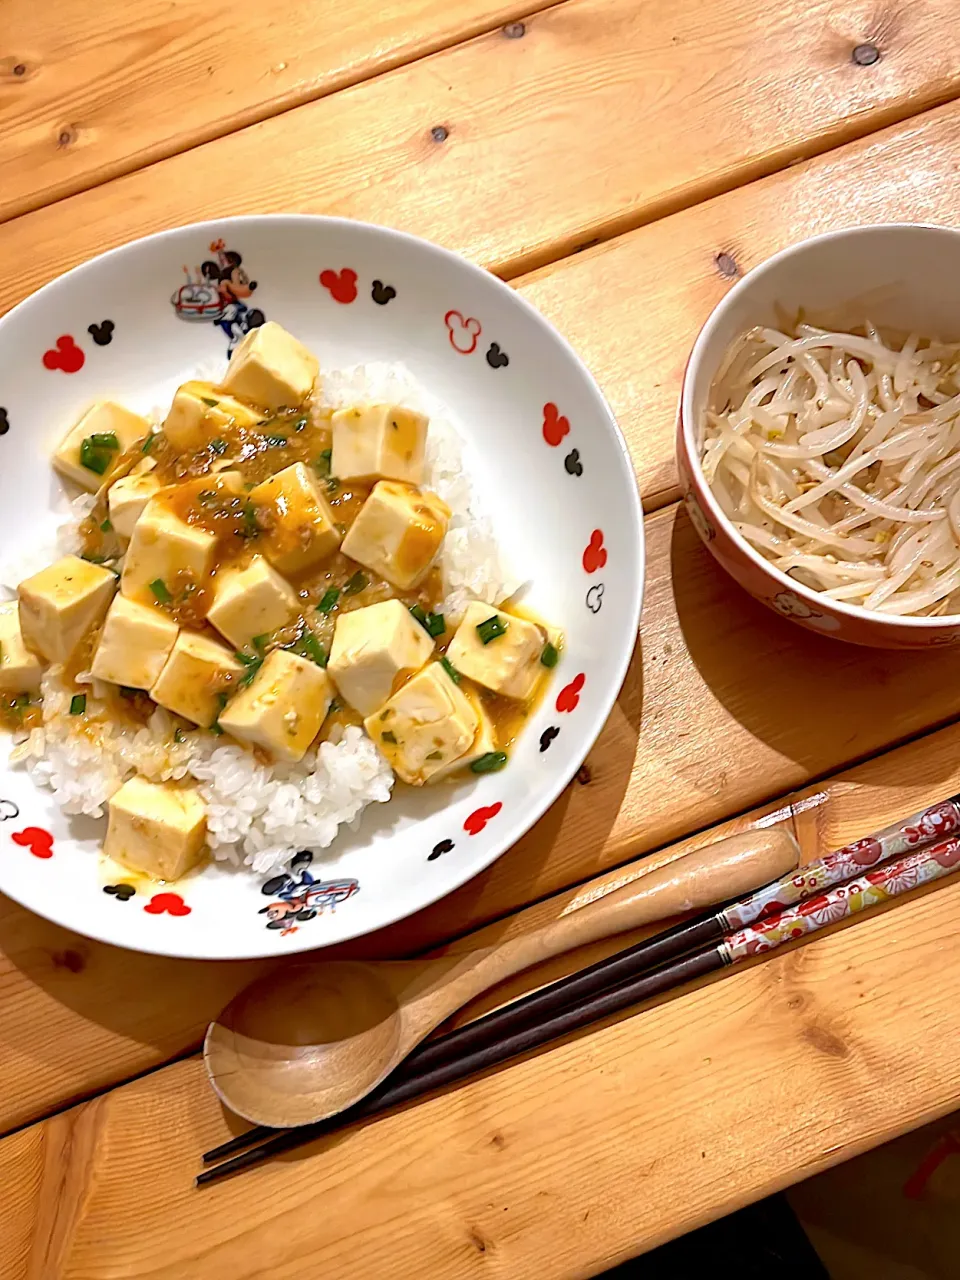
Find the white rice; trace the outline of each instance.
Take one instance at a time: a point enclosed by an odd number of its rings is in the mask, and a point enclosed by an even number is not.
[[[193,778],[207,806],[208,842],[215,859],[267,876],[282,868],[297,851],[327,849],[343,824],[354,829],[368,803],[389,801],[395,776],[364,731],[351,726],[310,752],[299,765],[262,765],[249,750],[197,729],[174,737],[177,721],[159,707],[143,728],[98,718],[103,690],[88,676],[87,717],[69,716],[70,693],[61,682],[59,668],[50,668],[43,679],[43,727],[18,736],[10,761],[24,765],[35,785],[49,788],[63,812],[103,819],[108,798],[135,772],[153,781]],[[334,407],[364,401],[397,403],[430,417],[425,485],[444,499],[453,514],[440,561],[444,582],[444,611],[455,621],[472,598],[495,604],[510,596],[519,585],[502,564],[493,528],[469,477],[477,472],[464,455],[469,450],[445,405],[423,389],[404,366],[376,362],[324,374],[323,404]],[[92,497],[85,495],[74,500],[71,521],[58,531],[57,544],[0,567],[0,586],[14,592],[19,582],[57,557],[78,549],[77,525],[92,507]],[[217,382],[222,375],[223,365],[194,374]]]

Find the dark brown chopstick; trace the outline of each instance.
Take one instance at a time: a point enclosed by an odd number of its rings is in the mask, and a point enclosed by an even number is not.
[[[392,1076],[362,1101],[331,1119],[279,1132],[265,1142],[197,1175],[196,1185],[207,1184],[368,1117],[373,1116],[481,1072],[563,1036],[702,975],[720,970],[726,963],[719,945],[706,951],[678,959],[650,973],[644,973],[576,1007],[566,1009],[541,1022],[517,1030],[512,1036],[483,1046],[425,1072],[402,1079]]]
[[[715,914],[682,923],[540,989],[445,1035],[439,1036],[415,1049],[390,1077],[392,1081],[419,1079],[463,1055],[475,1053],[520,1030],[537,1019],[551,1017],[571,1005],[584,1001],[624,980],[646,973],[662,964],[717,941],[723,936],[724,928]],[[212,1163],[263,1140],[288,1131],[258,1126],[203,1154],[203,1163]]]
[[[712,973],[745,955],[738,929],[766,919],[769,926],[795,913],[794,907],[773,915],[781,897],[798,902],[907,850],[907,862],[945,835],[960,829],[960,797],[955,796],[805,867],[803,877],[789,876],[717,912],[676,926],[420,1047],[375,1091],[353,1107],[328,1120],[290,1130],[252,1129],[204,1155],[205,1163],[239,1152],[235,1157],[199,1175],[197,1185],[203,1185],[309,1141],[490,1068],[704,974]],[[934,856],[925,863],[931,879],[947,873],[953,863],[940,865]],[[807,932],[821,926],[808,916],[803,923]],[[762,949],[785,940],[770,934]],[[244,1150],[265,1138],[261,1146]]]

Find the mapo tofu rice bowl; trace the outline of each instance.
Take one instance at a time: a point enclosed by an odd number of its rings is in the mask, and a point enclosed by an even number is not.
[[[536,590],[548,557],[530,556],[530,536],[513,537],[493,480],[505,459],[487,456],[449,404],[449,378],[423,379],[404,359],[390,359],[376,330],[387,286],[375,280],[368,319],[370,359],[341,359],[369,353],[336,333],[357,273],[321,272],[315,298],[334,312],[323,324],[280,323],[248,305],[254,285],[222,238],[171,301],[173,332],[204,333],[194,362],[173,379],[87,377],[92,396],[73,398],[70,416],[44,425],[44,453],[54,483],[53,514],[0,552],[0,753],[10,760],[0,779],[0,833],[39,866],[77,845],[101,902],[178,920],[246,894],[258,943],[222,940],[203,954],[239,954],[320,945],[397,917],[467,877],[432,866],[495,828],[515,768],[518,798],[531,794],[530,763],[541,766],[583,697],[587,674],[568,640],[570,591]],[[596,620],[603,601],[604,534],[588,520],[578,559],[578,622]],[[359,909],[371,878],[394,882],[400,873],[406,890],[364,922]],[[436,325],[453,358],[471,356],[472,327],[444,314]],[[416,873],[436,883],[410,888],[402,854],[417,830]],[[64,341],[42,354],[45,376],[70,372],[49,358],[71,348]],[[540,445],[548,455],[552,407],[543,405]],[[570,482],[579,479],[569,461],[557,471]],[[66,910],[70,924],[104,931]],[[166,938],[147,949],[180,950]],[[491,379],[504,367],[485,360]],[[397,865],[382,871],[395,845]]]

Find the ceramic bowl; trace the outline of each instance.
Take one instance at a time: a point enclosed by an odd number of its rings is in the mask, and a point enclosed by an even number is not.
[[[356,832],[344,831],[328,850],[300,863],[285,885],[211,865],[167,891],[118,892],[116,868],[105,867],[99,852],[106,821],[65,818],[20,769],[0,763],[0,891],[61,925],[121,946],[177,956],[231,958],[286,954],[339,942],[389,924],[447,894],[490,865],[530,828],[571,780],[612,708],[636,641],[643,580],[643,532],[635,479],[624,442],[600,391],[574,352],[540,315],[505,284],[451,252],[394,231],[344,220],[281,216],[241,218],[181,228],[140,240],[89,262],[43,288],[0,321],[0,555],[15,560],[49,541],[67,513],[68,495],[50,468],[49,456],[67,428],[94,398],[111,397],[142,411],[165,402],[197,366],[226,359],[229,341],[260,315],[281,323],[314,350],[327,368],[377,360],[400,360],[458,416],[483,494],[513,563],[532,584],[526,603],[563,628],[567,642],[551,686],[503,771],[421,791],[400,787],[389,805],[371,805]],[[228,252],[239,256],[247,298],[224,298],[195,265]],[[287,901],[308,897],[309,912],[292,928],[275,927]]]
[[[892,224],[842,230],[809,239],[780,252],[741,279],[714,310],[697,338],[684,375],[678,424],[677,457],[686,506],[695,527],[718,562],[756,599],[810,630],[871,647],[916,649],[960,642],[960,616],[924,617],[892,617],[826,598],[775,568],[737,533],[716,502],[700,467],[700,432],[712,382],[726,349],[742,333],[759,324],[781,324],[781,316],[801,309],[814,322],[845,329],[869,319],[880,328],[904,334],[915,331],[949,341],[960,341],[960,297],[955,284],[960,275],[960,231],[928,225]]]

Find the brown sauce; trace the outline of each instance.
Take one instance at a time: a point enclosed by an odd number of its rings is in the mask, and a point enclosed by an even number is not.
[[[342,537],[351,528],[372,486],[330,477],[331,412],[311,407],[309,402],[296,411],[283,412],[252,427],[231,421],[222,425],[204,446],[191,454],[177,451],[161,432],[138,443],[116,459],[103,483],[93,512],[81,523],[82,555],[93,562],[110,564],[122,551],[108,520],[108,485],[132,471],[148,457],[156,464],[151,473],[168,489],[156,498],[182,521],[213,534],[217,540],[213,578],[223,567],[243,566],[257,553],[271,527],[271,510],[250,500],[252,488],[300,461],[317,480]],[[338,552],[302,576],[285,574],[301,600],[301,613],[263,643],[258,656],[276,647],[301,647],[311,637],[329,654],[338,615],[394,598],[430,614],[439,611],[443,596],[442,575],[435,567],[414,590],[402,591]],[[498,750],[508,752],[543,697],[551,672],[545,668],[532,697],[523,703],[496,694],[461,676],[463,688],[481,704],[492,724]],[[158,604],[182,626],[204,631],[213,591],[183,575],[165,584],[172,599]],[[157,705],[143,691],[108,689],[106,715],[137,725],[145,724]],[[21,698],[0,697],[0,727],[12,730],[28,729],[43,723],[40,705]],[[87,635],[63,673],[66,686],[83,692],[75,677],[90,667],[100,628]],[[325,741],[336,728],[362,724],[362,717],[337,697],[319,736]],[[437,540],[433,512],[425,508],[422,536]],[[436,639],[436,656],[443,656],[454,635],[450,629]],[[336,602],[321,613],[317,605],[335,591]],[[405,672],[395,685],[400,688],[414,673]],[[509,611],[537,622],[519,609]]]

